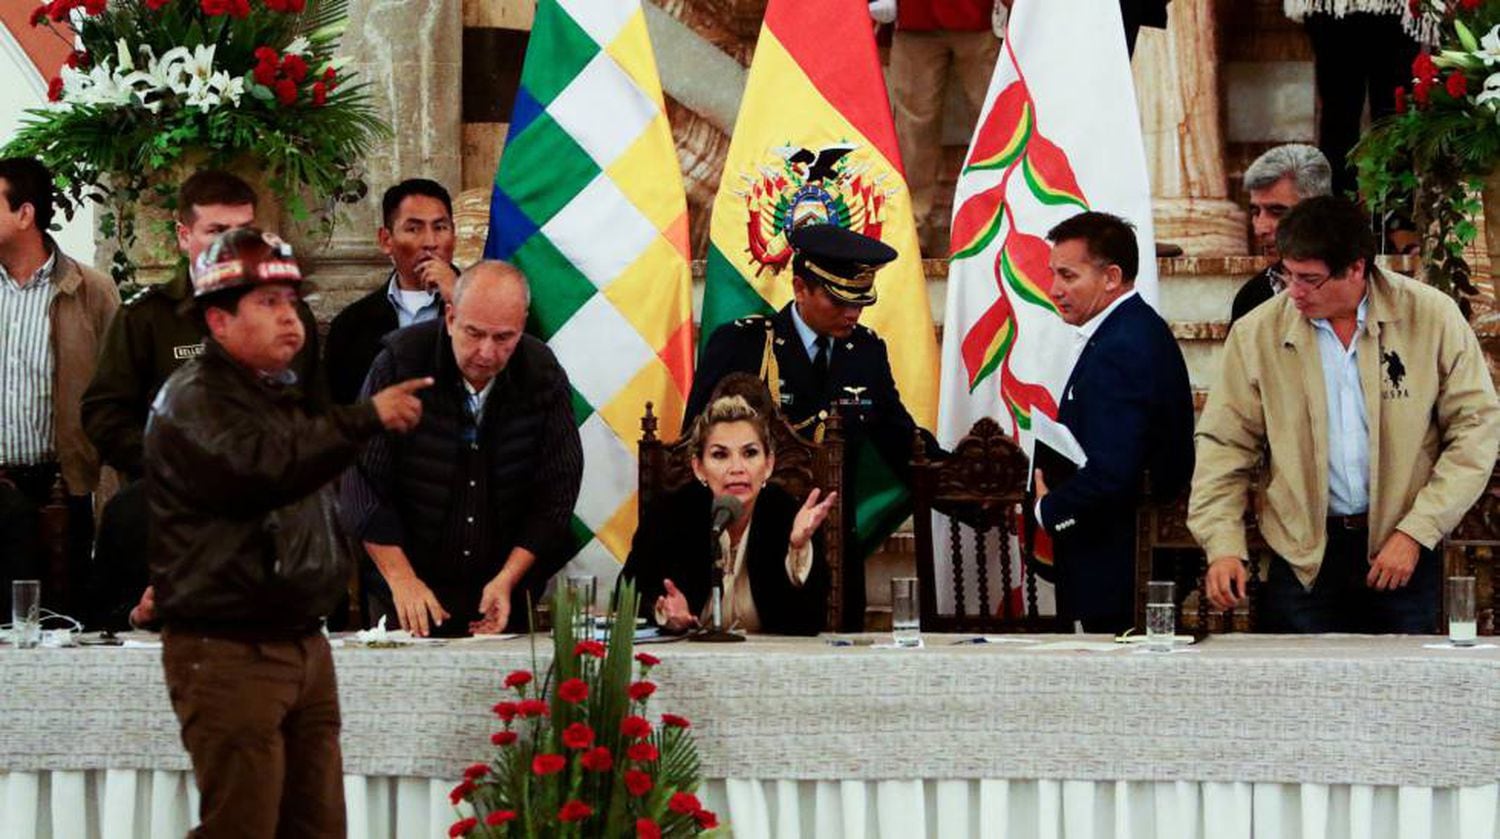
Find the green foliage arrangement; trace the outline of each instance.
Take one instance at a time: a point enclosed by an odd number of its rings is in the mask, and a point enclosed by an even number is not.
[[[250,160],[295,222],[315,221],[331,232],[333,202],[364,196],[361,162],[374,141],[390,132],[373,107],[367,90],[333,55],[347,22],[347,0],[52,0],[35,8],[30,23],[50,28],[69,44],[82,43],[49,87],[49,105],[33,110],[2,154],[36,156],[55,172],[67,216],[84,200],[102,204],[101,232],[118,243],[111,269],[118,281],[128,278],[134,269],[126,253],[136,240],[135,207],[143,200],[170,209],[176,184],[166,178],[181,165],[224,167]]]
[[[1466,254],[1478,232],[1474,219],[1482,213],[1480,194],[1485,180],[1500,164],[1500,0],[1412,0],[1413,14],[1427,17],[1441,34],[1438,51],[1419,55],[1412,66],[1413,83],[1395,89],[1396,112],[1375,124],[1354,150],[1361,191],[1373,210],[1410,212],[1421,236],[1425,280],[1453,295],[1468,316],[1471,296],[1478,294]]]
[[[614,614],[605,642],[577,637],[573,619],[578,607],[560,588],[552,603],[554,656],[545,671],[533,661],[532,670],[517,670],[504,677],[505,696],[492,708],[504,727],[490,738],[497,751],[490,761],[471,765],[450,798],[466,814],[450,827],[449,837],[600,837],[638,839],[703,836],[719,830],[717,815],[703,808],[694,792],[703,781],[688,719],[665,713],[654,724],[646,714],[657,685],[648,677],[660,660],[646,652],[634,653],[633,616],[637,614],[638,596],[631,584],[623,583],[615,595]]]

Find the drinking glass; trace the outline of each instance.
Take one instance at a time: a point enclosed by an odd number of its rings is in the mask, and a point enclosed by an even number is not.
[[[12,585],[12,638],[14,646],[18,648],[32,648],[38,645],[40,638],[40,580],[13,580]]]
[[[574,607],[573,625],[575,640],[591,640],[594,636],[594,610],[597,580],[594,575],[579,574],[568,576],[566,580],[566,592]]]
[[[1477,635],[1475,578],[1471,576],[1453,576],[1446,580],[1446,606],[1449,623],[1449,635],[1450,643],[1455,646],[1472,646],[1476,644]]]
[[[899,577],[891,579],[893,643],[899,647],[915,647],[921,645],[918,594],[918,579],[913,577]]]
[[[1175,631],[1175,584],[1171,581],[1149,581],[1146,614],[1147,646],[1150,651],[1169,652],[1172,648]]]

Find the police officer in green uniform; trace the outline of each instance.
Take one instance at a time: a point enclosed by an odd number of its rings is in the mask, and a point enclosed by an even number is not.
[[[874,280],[877,269],[896,258],[896,251],[880,241],[834,225],[818,224],[797,228],[788,237],[795,254],[792,263],[794,300],[773,315],[745,317],[716,329],[700,356],[685,413],[684,428],[703,410],[716,383],[731,372],[747,372],[761,377],[790,423],[809,439],[820,439],[822,422],[831,406],[837,407],[847,443],[845,486],[853,489],[861,445],[871,444],[887,467],[903,482],[909,482],[914,435],[920,433],[932,458],[943,454],[930,433],[919,429],[903,404],[893,378],[885,343],[875,332],[857,323],[865,307],[877,301]],[[863,552],[848,538],[850,561],[844,565],[844,629],[862,630],[864,603]],[[854,516],[845,516],[846,526],[852,528]]]
[[[179,249],[186,258],[185,266],[167,283],[148,286],[124,300],[104,336],[96,372],[82,398],[83,429],[105,463],[117,470],[128,483],[106,506],[101,516],[92,582],[94,622],[119,628],[146,584],[144,491],[137,480],[143,474],[142,445],[150,405],[160,387],[173,372],[204,351],[205,327],[191,309],[191,284],[187,268],[224,231],[253,224],[258,196],[242,179],[225,172],[209,170],[195,173],[179,189],[177,231]],[[314,404],[326,404],[326,388],[319,362],[316,323],[310,310],[299,301],[299,313],[308,339],[291,366]]]

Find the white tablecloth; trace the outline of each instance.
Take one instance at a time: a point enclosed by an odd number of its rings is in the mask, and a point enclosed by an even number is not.
[[[703,791],[704,805],[716,811],[740,839],[971,839],[1251,839],[1255,837],[1304,839],[1492,839],[1500,834],[1497,812],[1500,785],[1444,789],[1310,784],[1044,781],[759,781],[711,780]],[[192,823],[198,801],[188,773],[174,771],[103,770],[0,774],[0,837],[14,839],[180,839]],[[441,839],[457,816],[448,799],[450,781],[349,775],[344,781],[350,838],[361,839]]]
[[[745,645],[661,645],[654,712],[671,711],[693,719],[707,784],[705,799],[741,836],[1060,837],[1367,837],[1500,838],[1495,809],[1500,771],[1500,650],[1430,651],[1419,638],[1282,638],[1221,637],[1174,655],[1030,649],[1030,645],[955,646],[939,636],[917,651],[831,647],[817,640],[755,639]],[[182,836],[196,805],[155,651],[113,649],[0,651],[0,839]],[[530,645],[514,640],[417,649],[337,650],[350,837],[442,837],[455,817],[446,795],[463,766],[486,755],[502,673],[530,663]]]

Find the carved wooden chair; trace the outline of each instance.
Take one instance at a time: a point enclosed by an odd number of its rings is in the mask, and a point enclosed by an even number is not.
[[[1476,613],[1479,635],[1497,635],[1495,605],[1497,567],[1500,563],[1500,464],[1496,465],[1485,492],[1443,543],[1444,576],[1474,576],[1476,580]],[[1446,627],[1446,603],[1441,603],[1439,628]]]
[[[1247,544],[1251,566],[1245,601],[1229,613],[1213,609],[1206,595],[1205,584],[1208,559],[1187,528],[1188,494],[1184,492],[1169,504],[1142,504],[1137,517],[1135,610],[1136,630],[1144,633],[1147,582],[1154,579],[1174,580],[1178,585],[1178,630],[1198,634],[1255,631],[1258,625],[1259,598],[1265,564],[1269,557],[1269,549],[1260,535],[1253,511],[1255,503],[1248,505],[1246,520]],[[1150,478],[1147,474],[1143,497],[1149,498]]]
[[[1029,468],[1028,458],[993,419],[983,418],[957,443],[950,456],[941,461],[928,460],[920,438],[916,443],[912,465],[913,517],[922,629],[931,632],[976,632],[981,633],[1062,631],[1058,618],[1038,612],[1036,574],[1030,562],[1033,538],[1029,528],[1018,528],[1027,499],[1026,487]],[[947,515],[954,607],[952,612],[940,612],[937,603],[933,511]],[[991,547],[999,565],[1001,602],[992,604],[989,590]],[[1019,581],[1012,567],[1012,537],[1020,544]],[[971,562],[977,584],[972,600],[966,582]],[[1024,602],[1017,607],[1008,593],[1019,584]],[[977,605],[978,613],[971,613],[970,605]]]
[[[814,487],[840,493],[821,528],[830,575],[830,588],[825,628],[836,632],[843,621],[845,494],[843,490],[844,456],[841,422],[835,410],[826,418],[822,443],[808,441],[796,432],[778,410],[771,424],[776,463],[770,480],[798,500],[804,500]],[[647,402],[641,422],[642,435],[638,448],[638,510],[643,510],[660,498],[693,480],[689,442],[686,437],[670,442],[661,441],[657,435],[658,422],[652,402]]]

